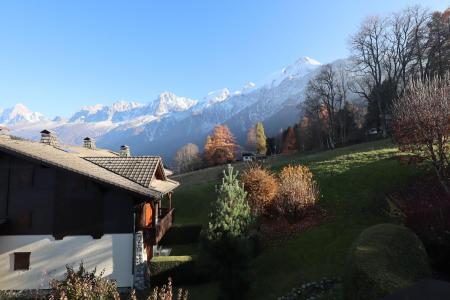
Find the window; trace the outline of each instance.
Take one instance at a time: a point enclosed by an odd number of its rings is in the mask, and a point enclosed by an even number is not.
[[[15,252],[14,255],[14,270],[29,270],[30,262],[30,256],[31,252]]]

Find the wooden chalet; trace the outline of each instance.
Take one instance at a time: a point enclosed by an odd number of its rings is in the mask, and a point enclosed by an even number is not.
[[[119,153],[95,147],[95,140],[88,138],[84,139],[83,146],[68,146],[59,144],[55,134],[47,130],[41,131],[41,142],[35,142],[10,136],[3,128],[0,132],[0,290],[47,289],[49,280],[64,275],[66,265],[77,265],[82,261],[88,269],[104,270],[104,275],[116,280],[119,287],[130,287],[143,288],[148,280],[147,263],[153,255],[153,250],[172,224],[173,209],[171,203],[172,191],[179,185],[168,177],[171,173],[164,168],[161,158],[156,156],[131,156],[129,147],[123,145]]]

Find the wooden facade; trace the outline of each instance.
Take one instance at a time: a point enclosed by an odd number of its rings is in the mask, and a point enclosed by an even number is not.
[[[142,235],[142,249],[146,254],[142,261],[147,262],[153,257],[153,248],[161,239],[172,224],[173,209],[171,205],[171,190],[179,184],[166,178],[165,171],[158,157],[130,157],[124,158],[101,149],[80,149],[80,152],[87,151],[85,157],[75,154],[68,150],[52,145],[21,140],[15,141],[0,136],[0,239],[8,244],[0,245],[0,263],[13,263],[12,267],[0,267],[0,290],[5,289],[28,287],[35,288],[38,284],[28,284],[33,281],[38,282],[35,277],[39,275],[38,265],[52,265],[53,270],[63,270],[73,257],[85,258],[85,252],[93,266],[107,262],[106,267],[111,269],[110,274],[120,277],[122,286],[129,286],[129,278],[136,278],[138,237]],[[106,163],[97,159],[115,160],[120,159],[118,165],[126,169],[110,170],[100,164]],[[33,264],[33,260],[41,259],[48,255],[49,264]],[[63,257],[68,260],[56,261],[52,260],[53,255]],[[66,250],[70,250],[73,255],[65,256]],[[106,245],[112,245],[112,249],[105,249]],[[66,245],[72,245],[64,251]],[[8,276],[14,271],[14,277]],[[133,174],[142,174],[137,177]]]
[[[98,238],[107,233],[133,233],[133,213],[135,205],[147,200],[110,186],[103,185],[85,177],[8,154],[0,152],[0,218],[6,218],[6,224],[0,228],[0,235],[23,235],[52,234],[57,240],[69,235],[89,235]]]

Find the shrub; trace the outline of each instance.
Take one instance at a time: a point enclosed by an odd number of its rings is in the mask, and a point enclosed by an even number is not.
[[[103,278],[103,271],[98,275],[96,275],[96,269],[90,272],[85,269],[81,262],[78,271],[75,271],[72,267],[66,266],[67,271],[64,279],[60,280],[55,279],[50,281],[50,285],[51,289],[49,299],[55,300],[66,299],[76,300],[80,299],[113,299],[117,300],[120,299],[115,280],[110,280]]]
[[[188,298],[188,290],[178,289],[177,295],[176,299],[173,295],[172,286],[172,279],[170,278],[169,277],[167,285],[163,285],[161,288],[155,287],[152,292],[152,293],[148,299],[149,300],[171,300],[175,299],[180,300],[187,300]]]
[[[395,137],[399,144],[401,151],[412,152],[431,161],[436,174],[442,186],[448,195],[450,195],[450,148],[449,144],[450,120],[450,73],[441,78],[437,76],[429,79],[413,81],[406,89],[403,95],[393,103],[393,110],[394,131]]]
[[[276,204],[278,208],[285,216],[289,220],[295,220],[303,216],[306,210],[314,205],[319,196],[317,185],[313,178],[313,175],[308,167],[299,165],[297,166],[291,166],[289,165],[283,168],[279,176],[280,178],[280,186]]]
[[[398,289],[408,286],[419,279],[431,276],[431,270],[429,266],[426,252],[422,243],[414,233],[405,227],[399,225],[389,224],[380,224],[371,227],[363,231],[352,245],[347,260],[345,271],[344,286],[345,298],[350,300],[357,299],[376,300]]]
[[[428,254],[435,269],[450,276],[450,199],[443,190],[438,182],[433,177],[427,178],[422,177],[412,184],[406,189],[399,192],[390,200],[391,210],[398,213],[400,221],[416,233],[426,247]]]
[[[251,167],[245,170],[241,176],[242,181],[245,189],[247,193],[247,200],[249,203],[252,211],[254,215],[268,214],[268,208],[276,197],[278,190],[278,184],[277,180],[273,174],[265,168],[259,165],[252,165]]]
[[[177,284],[184,284],[195,283],[199,281],[199,279],[196,275],[195,268],[196,262],[196,258],[191,256],[155,256],[150,260],[149,265],[151,279],[151,283],[157,285],[164,284],[168,277],[173,278]]]

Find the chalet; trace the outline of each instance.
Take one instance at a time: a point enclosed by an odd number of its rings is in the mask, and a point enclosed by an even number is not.
[[[143,288],[148,274],[147,262],[153,255],[153,250],[172,223],[171,195],[178,183],[168,178],[170,172],[164,168],[161,158],[154,156],[132,156],[129,147],[123,145],[119,153],[97,148],[93,139],[85,138],[82,146],[70,146],[60,145],[55,134],[47,130],[42,131],[40,143],[13,137],[3,130],[0,136],[0,290],[46,289],[50,279],[63,276],[66,265],[77,265],[82,261],[88,269],[104,270],[104,275],[117,280],[118,286]]]

